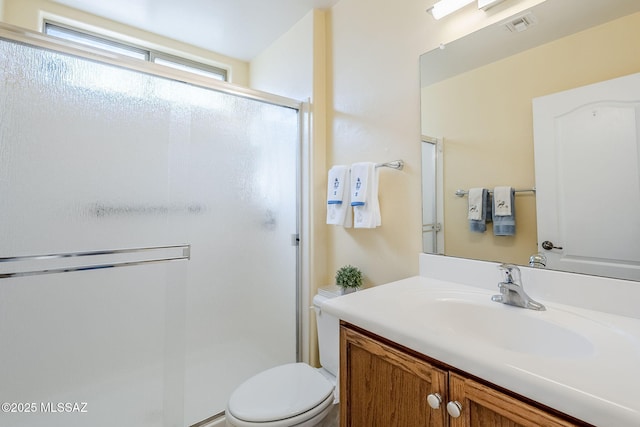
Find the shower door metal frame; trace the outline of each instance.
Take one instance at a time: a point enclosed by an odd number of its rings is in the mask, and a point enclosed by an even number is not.
[[[244,87],[156,64],[138,60],[122,55],[49,36],[5,23],[0,23],[0,38],[34,46],[124,68],[205,88],[228,94],[251,99],[266,103],[294,109],[300,111],[301,101]]]
[[[122,68],[176,81],[235,96],[296,110],[298,115],[298,134],[296,174],[296,186],[297,190],[296,199],[296,241],[291,243],[296,246],[296,281],[295,285],[296,315],[296,360],[301,362],[303,353],[302,306],[302,255],[299,244],[302,219],[302,197],[301,193],[302,185],[302,146],[304,123],[303,102],[297,100],[244,87],[148,62],[138,60],[125,56],[65,40],[57,39],[53,37],[12,25],[0,22],[0,39],[36,47]]]
[[[422,251],[426,253],[444,254],[443,215],[443,201],[442,203],[443,189],[442,169],[443,158],[442,149],[443,139],[429,136],[422,135],[421,140],[421,153],[425,143],[433,147],[434,153],[433,164],[428,166],[433,166],[434,188],[429,189],[424,187],[424,176],[422,179],[422,186],[423,210],[424,210],[424,200],[427,196],[428,190],[435,192],[432,196],[433,205],[430,213],[433,219],[432,223],[424,223],[424,212],[423,213],[422,236],[423,241],[425,233],[433,233],[432,244],[432,248],[425,248],[423,243]],[[423,164],[422,166],[424,175],[427,166]]]

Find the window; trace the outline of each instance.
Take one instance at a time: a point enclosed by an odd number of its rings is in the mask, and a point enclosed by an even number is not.
[[[159,53],[152,53],[151,57],[151,61],[158,64],[193,73],[206,76],[220,80],[226,81],[226,70],[221,69],[192,61],[186,59]]]
[[[44,21],[44,33],[49,35],[89,46],[98,48],[133,58],[152,62],[172,68],[190,72],[223,81],[227,81],[227,71],[217,67],[160,52],[142,48],[115,40],[51,22]]]

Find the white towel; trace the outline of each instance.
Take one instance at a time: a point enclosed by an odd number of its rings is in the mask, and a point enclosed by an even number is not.
[[[327,198],[327,224],[336,225],[341,225],[347,227],[351,227],[352,223],[352,210],[350,204],[349,189],[345,190],[350,184],[348,167],[343,165],[336,165],[331,168],[328,173]]]
[[[367,201],[367,190],[370,173],[370,166],[375,164],[368,162],[366,162],[351,164],[351,206],[364,206]]]
[[[483,203],[483,188],[470,188],[468,194],[468,220],[481,220],[484,208]]]
[[[353,206],[354,224],[354,228],[374,228],[381,225],[381,217],[378,196],[378,178],[375,163],[369,162],[356,163],[351,166],[351,205]]]
[[[343,204],[343,196],[345,184],[347,184],[346,180],[348,175],[348,168],[344,165],[335,165],[328,171],[328,183],[327,200],[328,204]]]
[[[512,216],[512,208],[511,204],[512,196],[512,187],[508,186],[501,186],[499,187],[495,187],[493,193],[494,206],[493,213],[494,216]]]

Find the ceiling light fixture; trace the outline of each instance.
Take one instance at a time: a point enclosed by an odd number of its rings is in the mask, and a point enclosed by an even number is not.
[[[505,0],[478,0],[478,9],[481,9],[485,11],[491,8],[492,7],[497,5],[503,2]]]
[[[430,12],[435,19],[438,20],[454,12],[475,1],[476,0],[440,0],[431,7],[426,11]]]

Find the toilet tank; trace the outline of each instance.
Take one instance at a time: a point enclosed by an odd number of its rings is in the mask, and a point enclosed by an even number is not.
[[[337,376],[339,369],[339,318],[322,311],[320,307],[323,302],[331,298],[323,295],[316,295],[313,299],[313,303],[316,314],[319,352],[321,366],[335,376]]]

